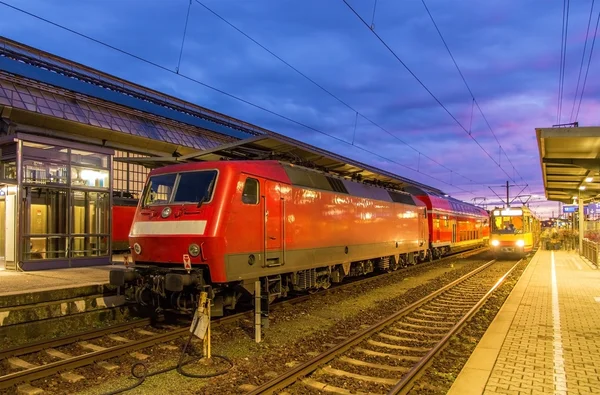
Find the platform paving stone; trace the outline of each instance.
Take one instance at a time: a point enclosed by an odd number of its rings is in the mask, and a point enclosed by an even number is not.
[[[553,308],[552,259],[552,251],[538,251],[502,309],[482,339],[449,393],[480,394],[581,394],[600,393],[600,303],[595,298],[600,296],[600,272],[572,252],[554,251],[557,303]],[[465,392],[467,383],[472,387]]]

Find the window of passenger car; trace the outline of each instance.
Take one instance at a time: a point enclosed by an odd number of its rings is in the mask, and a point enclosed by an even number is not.
[[[259,200],[259,181],[256,179],[250,177],[246,179],[242,193],[242,203],[247,204],[258,204]]]

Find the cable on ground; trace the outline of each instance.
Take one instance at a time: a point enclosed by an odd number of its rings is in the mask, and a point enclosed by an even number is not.
[[[147,378],[174,370],[176,370],[181,375],[192,378],[208,378],[220,376],[229,372],[229,370],[235,365],[228,357],[220,355],[213,354],[211,358],[216,358],[224,361],[228,363],[228,367],[216,372],[201,374],[190,373],[183,370],[184,366],[197,361],[203,358],[203,355],[195,357],[187,361],[184,361],[187,351],[200,320],[197,319],[193,329],[190,333],[181,353],[177,364],[173,366],[149,373],[147,364],[143,362],[138,362],[133,365],[131,369],[131,375],[139,381],[127,387],[110,392],[105,393],[102,395],[114,395],[129,391],[141,385]]]

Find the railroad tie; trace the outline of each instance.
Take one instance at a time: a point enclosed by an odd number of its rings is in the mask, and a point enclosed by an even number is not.
[[[131,340],[121,336],[112,334],[110,335],[107,336],[107,337],[114,341],[125,343],[130,342]]]
[[[356,366],[365,367],[383,370],[394,372],[401,372],[403,373],[408,371],[410,369],[407,367],[386,365],[377,363],[368,362],[344,356],[339,358],[339,361],[354,365]]]
[[[329,367],[330,366],[326,366],[320,369],[320,370],[325,373],[332,375],[351,378],[362,381],[366,381],[381,384],[388,385],[392,385],[396,384],[398,380],[395,379],[383,378],[372,376],[368,376],[360,374],[357,374]]]
[[[367,343],[375,346],[380,347],[396,350],[406,351],[423,352],[427,352],[431,350],[431,348],[414,347],[410,346],[404,346],[375,341],[368,338]]]
[[[70,383],[75,383],[81,380],[85,379],[85,377],[81,375],[71,372],[65,372],[60,374],[61,378]]]
[[[399,360],[403,360],[417,362],[421,360],[421,357],[413,356],[400,355],[380,352],[362,348],[358,347],[353,350],[367,355],[374,356],[391,358]]]
[[[138,329],[140,328],[134,330],[141,335],[150,336],[154,336],[158,334],[156,333],[142,329]]]
[[[136,359],[142,361],[148,359],[149,357],[148,355],[138,352],[133,352],[129,355]]]
[[[20,358],[16,357],[7,358],[10,365],[14,368],[19,369],[32,369],[38,366],[39,365],[32,364]]]
[[[29,395],[33,395],[42,394],[45,392],[41,389],[33,386],[29,384],[22,384],[17,387],[17,390],[18,394]]]
[[[300,381],[307,386],[316,389],[320,391],[325,391],[335,393],[342,395],[368,395],[367,393],[361,392],[351,392],[345,389],[320,382],[316,380],[309,378],[304,378]]]
[[[95,352],[107,350],[105,349],[107,348],[100,346],[90,343],[83,341],[77,343],[83,348],[91,350]]]
[[[384,338],[395,341],[401,342],[401,341],[413,343],[429,344],[433,344],[438,343],[434,340],[421,340],[423,339],[404,337],[396,336],[381,332],[380,331],[377,335]]]
[[[174,351],[179,349],[179,347],[173,345],[165,344],[159,344],[158,346],[159,348],[171,351]]]
[[[46,349],[45,352],[49,355],[56,358],[66,360],[72,358],[72,356],[68,354],[62,352],[52,348],[48,349]]]
[[[116,365],[108,362],[106,361],[99,361],[95,363],[97,364],[96,365],[108,371],[112,371],[117,369],[120,367]]]

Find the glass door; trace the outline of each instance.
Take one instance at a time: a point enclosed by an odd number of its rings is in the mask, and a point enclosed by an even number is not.
[[[16,187],[8,185],[0,184],[0,269],[15,268],[16,252],[16,245],[15,241],[16,237],[16,206],[17,202],[16,195]]]

